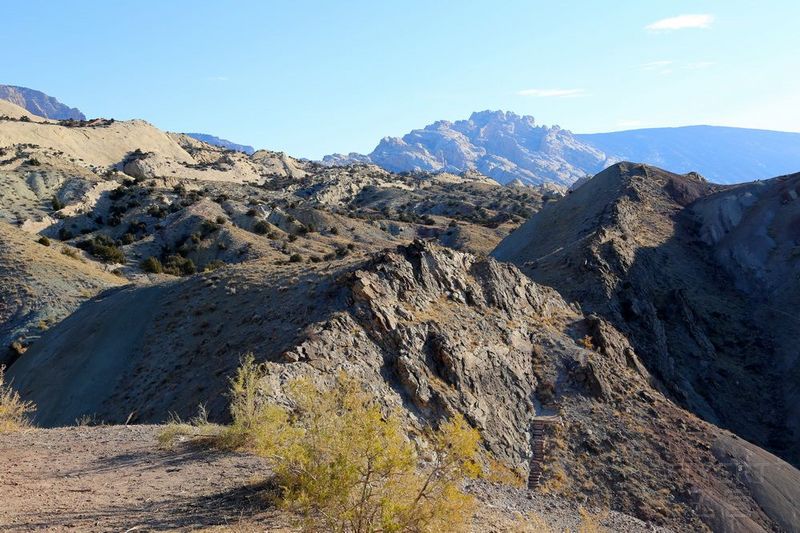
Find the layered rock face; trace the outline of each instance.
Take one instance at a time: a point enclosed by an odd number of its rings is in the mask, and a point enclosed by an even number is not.
[[[0,99],[9,101],[20,107],[21,107],[38,116],[50,119],[65,120],[65,119],[82,120],[86,120],[85,115],[75,108],[71,108],[63,104],[53,97],[49,96],[42,92],[23,87],[4,85],[0,85]]]
[[[607,169],[558,202],[550,204],[500,244],[492,254],[499,259],[514,262],[535,280],[555,287],[567,300],[579,302],[585,311],[599,313],[624,332],[662,386],[681,403],[710,422],[717,423],[797,464],[800,460],[797,435],[798,350],[789,331],[796,331],[796,317],[783,311],[797,306],[800,294],[797,227],[798,220],[798,175],[729,188],[710,184],[697,175],[676,175],[651,167],[624,163]]]

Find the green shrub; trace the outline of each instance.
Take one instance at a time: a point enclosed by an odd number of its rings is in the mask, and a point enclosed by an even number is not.
[[[158,258],[152,256],[142,261],[141,266],[142,270],[149,273],[163,273],[163,266],[161,262]]]
[[[195,264],[191,259],[180,256],[182,255],[174,254],[176,255],[171,255],[166,258],[163,264],[163,271],[166,273],[178,276],[184,276],[194,274],[197,270]]]
[[[50,246],[51,243],[50,242],[49,238],[45,236],[41,236],[37,241],[38,243],[43,245],[46,246]]]
[[[65,205],[58,197],[54,195],[51,200],[51,206],[54,211],[58,211],[64,208],[66,206]]]
[[[225,264],[224,262],[220,260],[215,260],[208,263],[204,266],[204,272],[210,272],[218,269],[226,265]]]
[[[289,262],[293,263],[297,263],[302,262],[302,257],[301,255],[297,253],[293,253],[289,258]]]
[[[254,224],[253,229],[254,232],[261,235],[267,234],[270,228],[269,224],[266,221],[260,220]]]
[[[91,255],[106,263],[125,263],[125,258],[124,253],[116,245],[113,240],[104,235],[97,235],[91,239],[78,243],[77,246],[86,251]]]

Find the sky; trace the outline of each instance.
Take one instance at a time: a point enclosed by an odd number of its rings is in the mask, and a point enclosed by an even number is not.
[[[80,1],[0,0],[5,24],[0,36],[0,84],[20,85],[44,91],[91,117],[142,118],[165,130],[209,133],[238,142],[312,159],[334,152],[370,152],[383,136],[398,136],[439,119],[460,120],[479,110],[498,109],[534,116],[537,122],[582,133],[703,123],[800,132],[800,41],[797,36],[800,3],[795,0],[643,1],[473,1],[467,0],[341,1]]]

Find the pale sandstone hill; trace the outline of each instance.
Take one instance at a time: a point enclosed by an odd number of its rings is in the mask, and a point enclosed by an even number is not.
[[[36,122],[45,122],[45,119],[41,117],[31,113],[24,108],[14,103],[0,98],[0,117],[4,116],[16,119],[26,117],[30,120]]]
[[[800,247],[800,174],[728,188],[710,184],[697,175],[677,175],[651,167],[626,163],[614,166],[591,179],[563,199],[549,205],[501,243],[492,254],[499,259],[514,262],[535,280],[556,287],[567,300],[579,302],[585,311],[601,314],[623,331],[663,387],[681,403],[705,419],[726,427],[797,465],[800,461],[798,442],[800,372],[795,309],[800,301]]]
[[[412,428],[458,411],[482,432],[487,449],[523,475],[529,467],[531,416],[559,412],[565,423],[556,429],[545,466],[545,487],[569,498],[582,498],[682,530],[697,530],[705,522],[720,531],[771,531],[779,524],[797,525],[790,512],[800,478],[796,469],[758,450],[760,459],[780,470],[773,491],[742,487],[727,452],[738,462],[750,452],[726,433],[680,409],[648,384],[649,376],[623,337],[601,318],[581,316],[552,290],[533,283],[514,267],[419,242],[364,261],[345,262],[333,267],[275,266],[255,261],[183,280],[139,288],[125,288],[85,306],[51,330],[12,367],[10,375],[25,397],[39,403],[38,422],[48,426],[67,423],[84,414],[111,422],[164,420],[172,411],[186,418],[203,402],[214,420],[225,420],[227,379],[238,365],[240,354],[251,351],[270,368],[269,391],[274,400],[283,401],[282,389],[292,377],[307,376],[319,383],[329,383],[338,370],[362,379],[387,408],[399,408]],[[575,340],[587,333],[598,350],[589,350]]]

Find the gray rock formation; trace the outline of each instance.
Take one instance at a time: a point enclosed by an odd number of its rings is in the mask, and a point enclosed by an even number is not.
[[[531,456],[531,417],[559,412],[564,424],[554,428],[543,465],[543,484],[600,502],[613,498],[613,507],[684,530],[700,530],[702,520],[718,524],[717,509],[735,508],[746,515],[754,531],[774,529],[774,524],[796,524],[789,502],[795,497],[797,470],[754,447],[762,468],[776,469],[781,475],[774,490],[743,486],[735,480],[742,458],[737,449],[711,446],[725,434],[676,407],[648,384],[651,379],[626,339],[602,317],[583,317],[553,290],[534,283],[513,266],[418,242],[340,268],[278,271],[263,264],[247,264],[174,282],[109,291],[48,331],[11,367],[9,375],[25,397],[38,402],[37,422],[49,426],[69,423],[86,413],[108,422],[123,422],[133,413],[137,422],[162,421],[171,413],[191,417],[199,401],[207,406],[211,420],[225,420],[227,377],[235,370],[241,354],[251,350],[269,371],[262,391],[271,401],[285,402],[285,387],[296,377],[305,377],[322,386],[331,384],[338,371],[361,380],[386,411],[393,410],[404,418],[414,434],[458,411],[482,434],[484,447],[503,463],[524,476]],[[720,531],[733,530],[723,516]],[[584,333],[591,340],[575,342]]]
[[[600,151],[576,139],[569,131],[556,127],[536,126],[533,117],[498,111],[485,111],[472,114],[469,119],[454,122],[439,121],[419,130],[414,130],[402,138],[384,138],[369,156],[328,156],[322,160],[326,164],[368,160],[390,171],[441,171],[458,173],[467,170],[476,170],[505,184],[516,179],[531,184],[550,182],[567,185],[588,173],[598,172],[609,163],[608,157]]]
[[[0,85],[0,99],[6,100],[26,109],[35,115],[51,119],[63,120],[67,119],[82,120],[86,120],[85,115],[75,108],[71,108],[63,104],[53,97],[49,96],[42,92],[23,87],[4,85]]]

